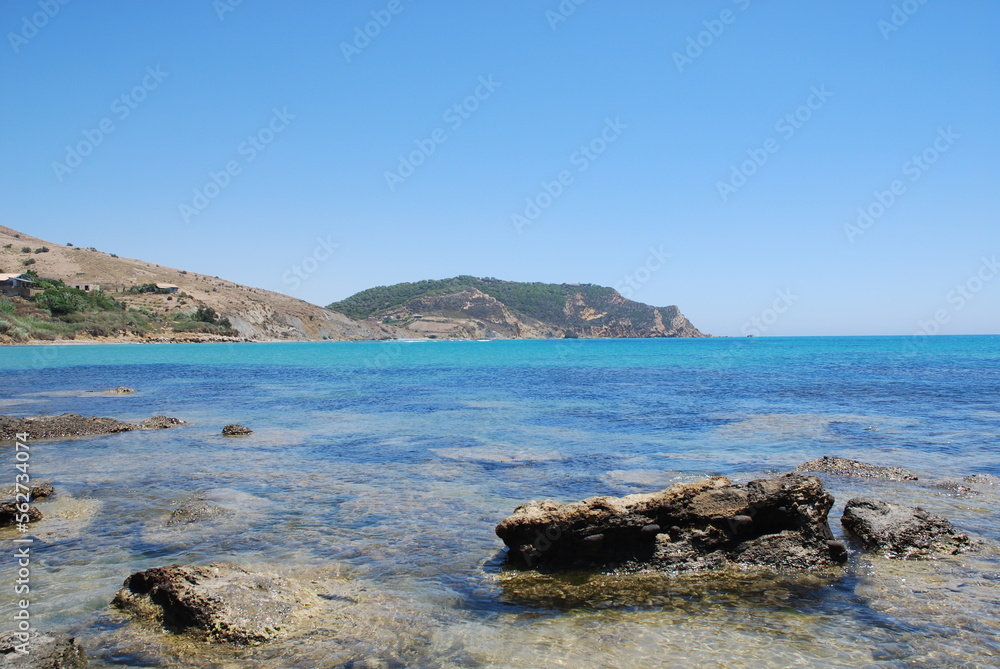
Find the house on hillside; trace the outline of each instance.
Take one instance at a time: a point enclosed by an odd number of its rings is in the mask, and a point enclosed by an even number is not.
[[[99,291],[101,288],[100,284],[83,282],[76,283],[70,284],[72,288],[86,292]]]
[[[177,285],[166,283],[156,283],[155,285],[158,293],[177,293],[179,289]]]
[[[31,296],[31,287],[36,283],[28,279],[21,273],[0,273],[0,293],[8,297],[21,297],[25,298]]]

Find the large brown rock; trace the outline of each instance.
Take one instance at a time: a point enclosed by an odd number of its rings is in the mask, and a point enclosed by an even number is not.
[[[305,606],[312,596],[298,590],[287,580],[276,574],[253,572],[233,564],[214,563],[206,567],[177,565],[155,568],[135,573],[128,578],[113,600],[114,605],[141,618],[152,619],[173,632],[191,632],[213,640],[245,645],[266,642],[283,635],[293,627],[299,608]]]
[[[800,569],[833,565],[846,559],[846,548],[834,539],[828,524],[828,513],[834,501],[817,477],[791,474],[734,486],[726,477],[715,477],[699,483],[679,484],[655,493],[631,495],[623,498],[597,497],[566,505],[551,501],[534,501],[519,507],[495,529],[509,549],[508,562],[515,567],[557,571],[574,569],[631,571],[654,570],[673,571],[707,569],[730,564],[759,567]]]
[[[842,520],[844,528],[859,539],[866,549],[880,552],[887,557],[904,559],[929,557],[936,553],[955,554],[972,548],[968,536],[957,532],[948,520],[919,508],[867,498],[855,498],[848,501]]]

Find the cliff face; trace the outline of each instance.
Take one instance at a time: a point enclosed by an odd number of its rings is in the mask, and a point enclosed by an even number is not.
[[[427,281],[369,289],[338,303],[331,304],[330,308],[375,323],[395,326],[414,335],[441,338],[548,338],[705,337],[683,315],[676,306],[658,308],[628,300],[613,289],[586,284],[551,284],[511,282],[463,276],[441,281]]]
[[[94,249],[52,243],[0,225],[0,272],[18,272],[33,269],[42,277],[62,280],[71,285],[78,283],[97,284],[112,297],[132,308],[168,317],[175,314],[194,312],[199,306],[210,307],[229,319],[240,337],[251,340],[367,340],[394,338],[401,334],[390,326],[355,319],[286,295],[241,285],[220,278],[185,271],[135,259],[121,258]],[[150,283],[168,283],[178,286],[178,294],[172,295],[145,293],[137,295],[121,293],[130,287]],[[44,248],[48,250],[37,253],[33,250]]]

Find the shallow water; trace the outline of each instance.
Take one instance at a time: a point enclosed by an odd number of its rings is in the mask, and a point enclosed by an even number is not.
[[[96,667],[330,667],[356,658],[393,658],[409,666],[798,667],[894,667],[997,666],[1000,650],[1000,558],[995,518],[1000,485],[938,486],[971,474],[999,475],[1000,337],[949,337],[917,342],[909,338],[625,340],[28,347],[0,349],[1,408],[11,414],[75,412],[134,420],[165,413],[191,424],[163,431],[41,442],[32,447],[32,473],[57,485],[55,499],[38,503],[47,518],[31,528],[38,539],[33,569],[35,626],[76,633]],[[594,495],[640,493],[718,473],[740,481],[784,471],[825,454],[914,469],[921,480],[904,484],[825,477],[837,500],[830,524],[839,535],[839,513],[850,496],[871,495],[912,503],[944,515],[983,544],[977,552],[925,562],[894,562],[856,552],[846,568],[802,576],[721,574],[709,579],[569,575],[558,578],[505,573],[494,525],[519,504],[537,497],[571,501]],[[328,603],[303,636],[253,649],[230,649],[177,639],[130,623],[107,606],[125,577],[137,570],[176,562],[204,564],[215,560],[251,564],[307,581],[335,581]],[[239,513],[198,524],[167,525],[173,509],[199,498]],[[233,421],[257,430],[250,438],[224,438],[218,432]],[[138,389],[135,394],[107,397],[85,393],[124,385]],[[14,581],[13,559],[0,563],[2,583]],[[7,476],[13,481],[10,444],[4,444]],[[6,556],[14,533],[0,534]]]

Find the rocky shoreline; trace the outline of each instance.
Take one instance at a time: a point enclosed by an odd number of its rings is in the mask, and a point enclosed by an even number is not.
[[[504,594],[515,600],[547,602],[537,579],[564,574],[591,574],[579,587],[563,583],[558,587],[611,590],[625,579],[643,579],[653,575],[690,584],[729,573],[766,580],[776,574],[825,574],[832,579],[840,578],[850,557],[869,553],[890,560],[924,560],[977,549],[977,542],[955,528],[948,520],[917,507],[866,497],[851,497],[840,520],[848,542],[838,541],[829,524],[834,497],[814,471],[827,476],[905,482],[918,481],[916,474],[903,469],[829,457],[804,463],[791,473],[739,483],[720,476],[626,497],[594,497],[571,503],[542,500],[524,503],[496,525],[495,532],[505,545],[500,574]],[[165,629],[181,638],[238,647],[259,646],[309,634],[313,626],[307,623],[335,600],[345,616],[356,609],[354,594],[333,594],[265,566],[251,568],[222,561],[208,564],[170,564],[129,574],[110,604],[124,619],[150,632]],[[58,416],[0,417],[0,439],[12,439],[17,432],[28,432],[34,440],[167,428],[186,424],[181,419],[158,416],[136,423],[64,413]],[[3,649],[18,644],[16,632],[0,633],[0,667],[87,667],[84,651],[73,636],[35,632],[29,643],[41,650],[28,661]],[[230,522],[240,516],[236,510],[197,498],[175,509],[163,523],[174,532],[190,532],[199,525]],[[10,489],[0,507],[0,526],[11,523],[15,513],[28,513],[33,524],[43,520],[42,512],[27,503],[53,496],[52,485],[35,482],[26,501],[14,499]],[[221,431],[226,436],[252,435],[254,430],[232,423]],[[125,387],[96,393],[130,394]]]

